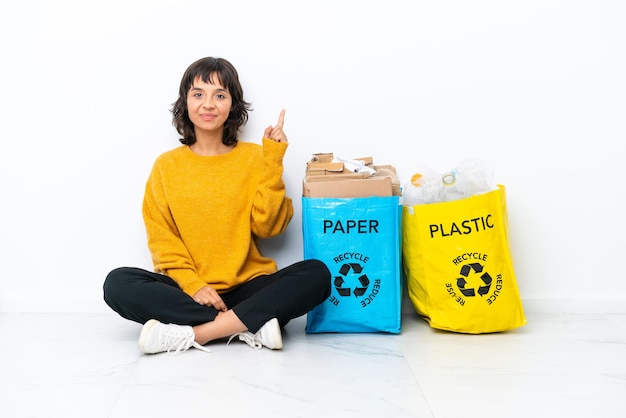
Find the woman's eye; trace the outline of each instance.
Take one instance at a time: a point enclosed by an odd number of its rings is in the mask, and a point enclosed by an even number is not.
[[[223,94],[217,94],[217,98],[220,99],[224,99],[227,97]]]

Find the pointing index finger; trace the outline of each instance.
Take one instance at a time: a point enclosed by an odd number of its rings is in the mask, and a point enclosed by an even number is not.
[[[284,124],[284,118],[286,110],[284,109],[282,109],[280,113],[277,125],[280,129],[282,129]]]

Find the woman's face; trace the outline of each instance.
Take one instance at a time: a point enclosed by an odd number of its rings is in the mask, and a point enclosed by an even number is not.
[[[202,81],[201,77],[197,77],[187,94],[187,105],[189,118],[197,130],[201,130],[210,132],[221,131],[227,119],[231,109],[232,103],[232,98],[227,89],[221,85],[218,78],[212,73],[211,78],[212,84]]]

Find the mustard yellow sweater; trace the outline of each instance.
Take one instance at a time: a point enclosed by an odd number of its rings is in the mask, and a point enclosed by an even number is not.
[[[200,156],[192,152],[188,146],[181,146],[159,156],[155,162],[146,185],[142,211],[155,270],[173,278],[188,295],[192,296],[201,288],[209,284],[220,292],[227,291],[259,275],[276,272],[277,268],[275,261],[261,255],[256,242],[257,238],[268,238],[284,232],[293,215],[292,200],[286,196],[283,179],[283,159],[288,143],[280,143],[264,138],[262,144],[239,142],[229,153],[217,156]]]

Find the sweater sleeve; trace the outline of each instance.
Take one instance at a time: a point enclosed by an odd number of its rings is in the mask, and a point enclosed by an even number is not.
[[[283,158],[289,143],[279,143],[267,138],[263,138],[263,169],[253,204],[251,216],[252,231],[257,237],[266,238],[278,235],[285,231],[293,215],[293,207],[291,199],[286,196],[285,184],[282,178],[283,172]]]
[[[169,208],[160,173],[158,161],[153,168],[146,185],[142,209],[143,216],[147,234],[148,245],[151,253],[155,271],[162,273],[175,280],[184,292],[192,296],[201,288],[207,285],[199,278],[198,273],[187,249],[181,238]]]

